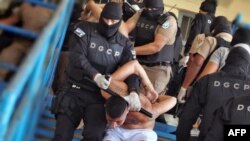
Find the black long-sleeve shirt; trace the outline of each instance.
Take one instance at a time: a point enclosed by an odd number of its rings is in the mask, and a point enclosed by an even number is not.
[[[249,108],[248,108],[250,104],[250,95],[246,96],[241,96],[230,99],[230,100],[215,112],[215,117],[211,126],[206,136],[205,141],[222,141],[224,137],[223,138],[224,132],[224,125],[250,125],[250,120]]]
[[[215,110],[222,106],[224,102],[233,97],[242,95],[246,95],[250,93],[249,84],[250,86],[250,78],[236,71],[228,73],[229,72],[222,72],[224,71],[206,76],[196,83],[191,93],[190,97],[184,106],[183,111],[179,119],[179,124],[177,128],[177,141],[187,141],[190,136],[190,131],[193,125],[200,113],[204,114],[202,120],[200,127],[200,131],[199,140],[203,141],[205,136],[210,128]]]
[[[87,77],[92,80],[96,73],[107,74],[111,74],[120,66],[133,59],[135,59],[135,55],[133,46],[131,42],[124,36],[118,32],[111,38],[107,39],[99,34],[97,30],[97,24],[93,23],[86,22],[82,22],[76,25],[74,30],[74,34],[70,38],[69,42],[70,50],[69,61],[69,65],[67,69],[67,74],[70,79],[75,83],[79,83],[82,85],[89,85],[85,80],[86,76]]]

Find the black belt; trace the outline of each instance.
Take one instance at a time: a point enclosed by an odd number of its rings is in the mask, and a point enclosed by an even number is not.
[[[151,63],[147,62],[138,62],[142,65],[144,65],[149,67],[160,66],[170,66],[171,64],[171,62],[169,61],[163,61],[161,62],[155,62]]]

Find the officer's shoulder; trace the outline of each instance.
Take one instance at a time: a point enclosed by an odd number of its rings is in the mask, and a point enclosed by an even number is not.
[[[174,16],[170,14],[167,12],[163,14],[158,18],[158,19],[157,23],[164,29],[165,29],[169,28],[172,23],[177,22]]]
[[[119,32],[117,32],[116,37],[115,39],[118,44],[123,45],[121,46],[128,45],[130,43],[129,39],[121,33]]]
[[[77,23],[74,25],[74,28],[73,33],[77,35],[78,37],[82,37],[86,35],[86,34],[88,35],[91,30],[95,28],[95,24],[93,23],[91,23],[87,21],[81,21]]]
[[[206,39],[206,43],[207,42],[211,45],[216,45],[217,41],[217,39],[215,37],[211,36],[206,36],[205,41]]]
[[[209,17],[207,15],[199,13],[196,14],[194,19],[197,20],[205,20]]]

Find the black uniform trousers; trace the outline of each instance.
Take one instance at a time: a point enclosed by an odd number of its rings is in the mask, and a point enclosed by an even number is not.
[[[56,128],[55,135],[53,141],[71,141],[73,137],[75,129],[79,124],[81,120],[82,118],[84,122],[83,141],[101,141],[103,136],[106,125],[105,111],[104,106],[104,100],[101,95],[99,88],[95,91],[91,91],[79,88],[80,87],[74,88],[70,86],[66,91],[66,92],[61,101],[59,107],[59,109],[56,115],[57,122],[56,123]]]

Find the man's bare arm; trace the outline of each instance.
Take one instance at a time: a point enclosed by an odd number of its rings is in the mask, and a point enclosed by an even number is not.
[[[199,72],[205,60],[200,54],[196,54],[194,55],[190,55],[190,58],[188,63],[187,72],[186,72],[184,80],[182,84],[182,87],[187,88],[188,88],[195,79],[195,78]]]
[[[157,118],[160,115],[168,111],[173,108],[176,104],[177,103],[177,99],[174,97],[165,95],[163,96],[159,96],[159,97],[156,103],[153,103],[152,106],[153,118]]]
[[[203,77],[207,75],[218,71],[219,67],[220,66],[212,61],[209,61],[204,69],[200,75],[197,79],[198,80]]]

